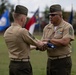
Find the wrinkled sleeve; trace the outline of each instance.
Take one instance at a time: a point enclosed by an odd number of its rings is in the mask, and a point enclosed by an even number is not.
[[[36,45],[37,39],[31,34],[27,31],[29,30],[24,29],[22,30],[21,31],[22,38],[24,41],[25,42],[28,44],[37,46]]]
[[[71,38],[69,39],[74,40],[74,30],[72,26],[70,25],[68,26],[64,29],[63,36],[63,38]]]
[[[47,28],[47,26],[45,26],[43,30],[43,32],[41,40],[45,39],[45,35]]]

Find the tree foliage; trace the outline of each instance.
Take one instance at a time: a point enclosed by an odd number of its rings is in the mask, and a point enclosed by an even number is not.
[[[13,21],[12,14],[12,13],[14,10],[14,5],[11,5],[8,0],[1,0],[0,3],[0,17],[4,12],[4,11],[8,9],[10,13],[9,16],[11,23]]]

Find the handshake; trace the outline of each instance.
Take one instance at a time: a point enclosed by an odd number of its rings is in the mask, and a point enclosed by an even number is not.
[[[55,45],[50,42],[44,41],[39,41],[38,39],[36,50],[40,50],[43,51],[47,49],[48,48],[56,49],[55,48],[57,47]]]

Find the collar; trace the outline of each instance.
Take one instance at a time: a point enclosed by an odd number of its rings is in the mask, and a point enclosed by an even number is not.
[[[15,23],[10,24],[13,26],[17,26],[22,28],[19,24],[14,22]]]
[[[59,27],[63,27],[64,25],[63,21],[64,22],[63,18],[61,22],[58,26]]]
[[[63,18],[61,22],[58,26],[58,28],[60,28],[64,26],[64,21]],[[47,28],[50,29],[54,28],[54,25],[53,24],[49,24],[48,23]]]

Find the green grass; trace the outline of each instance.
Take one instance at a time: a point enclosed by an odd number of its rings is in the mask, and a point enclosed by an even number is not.
[[[46,75],[46,68],[47,58],[46,51],[42,52],[34,50],[30,52],[32,53],[30,55],[31,59],[31,63],[33,68],[33,74],[36,75]],[[9,67],[9,63],[8,50],[5,43],[2,35],[0,35],[0,75],[9,75],[8,72]],[[76,75],[76,49],[75,51],[76,47],[76,40],[73,42],[73,46],[72,59],[73,64],[72,69],[72,75]],[[40,39],[40,36],[35,36],[39,39]]]

